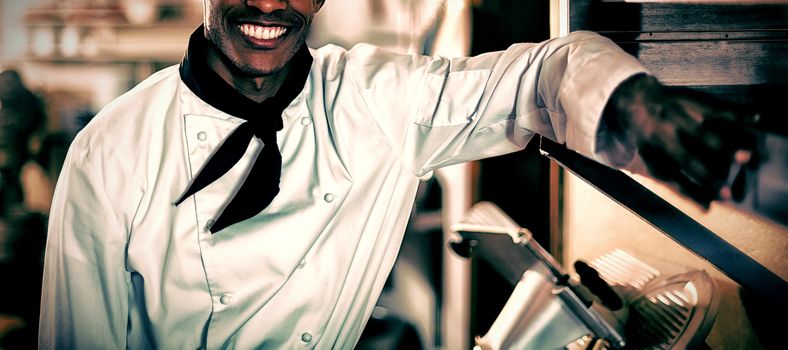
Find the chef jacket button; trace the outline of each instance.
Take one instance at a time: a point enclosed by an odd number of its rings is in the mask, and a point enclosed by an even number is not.
[[[310,117],[305,117],[300,120],[302,121],[300,121],[303,126],[307,126],[307,125],[311,124],[312,120]]]
[[[325,201],[330,203],[331,202],[335,199],[335,197],[332,193],[328,193],[324,195],[324,199]]]
[[[302,334],[301,335],[301,340],[306,343],[308,343],[312,341],[313,340],[313,336],[310,333],[306,332]]]
[[[215,221],[212,219],[208,219],[206,223],[205,228],[207,231],[210,231],[211,227],[214,225]]]
[[[232,295],[228,294],[225,294],[220,297],[220,303],[224,305],[227,305],[231,303],[233,299]]]
[[[200,141],[205,141],[207,139],[207,135],[206,132],[202,131],[200,131],[197,135],[197,139]]]

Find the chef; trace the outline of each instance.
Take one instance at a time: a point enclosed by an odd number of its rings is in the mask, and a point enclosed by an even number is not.
[[[356,344],[398,253],[420,177],[439,167],[520,150],[538,133],[605,164],[621,168],[640,156],[654,174],[707,201],[726,195],[724,180],[736,152],[747,145],[725,143],[734,113],[713,103],[662,86],[638,62],[606,38],[584,31],[540,43],[515,45],[504,51],[457,59],[396,54],[363,43],[347,50],[332,46],[312,50],[304,45],[314,15],[323,6],[323,0],[204,0],[204,23],[191,35],[183,62],[158,72],[106,106],[73,142],[58,182],[51,213],[46,254],[39,344],[41,348],[193,348],[350,349]]]

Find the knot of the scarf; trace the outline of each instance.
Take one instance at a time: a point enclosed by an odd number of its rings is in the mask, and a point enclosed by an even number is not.
[[[256,136],[262,140],[263,146],[245,180],[233,197],[209,229],[212,232],[217,232],[228,226],[252,217],[267,207],[279,191],[279,181],[281,174],[281,158],[276,141],[276,130],[255,128],[256,123],[246,122],[236,128],[225,140],[212,156],[195,178],[184,194],[174,203],[178,205],[187,198],[201,190],[225,174],[239,161],[246,151],[252,138]]]

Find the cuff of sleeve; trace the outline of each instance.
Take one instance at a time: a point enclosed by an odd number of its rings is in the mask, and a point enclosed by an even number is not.
[[[567,146],[585,156],[612,167],[623,167],[634,158],[634,146],[621,144],[605,131],[604,125],[600,128],[603,112],[608,100],[620,83],[633,75],[648,72],[637,59],[625,52],[608,39],[601,36],[591,42],[587,42],[583,47],[584,63],[577,65],[575,71],[567,71],[561,95],[561,103],[568,118],[566,133],[566,142]]]

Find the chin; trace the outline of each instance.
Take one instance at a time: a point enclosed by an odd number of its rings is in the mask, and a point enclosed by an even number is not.
[[[251,54],[246,57],[241,56],[233,60],[236,68],[242,73],[248,76],[263,76],[277,73],[283,69],[294,56],[297,50],[297,45],[289,48],[279,48],[282,50],[277,50],[265,52],[256,52]]]
[[[272,65],[258,65],[247,63],[242,64],[244,65],[236,65],[236,68],[243,74],[250,77],[260,77],[269,75],[277,73],[284,68],[284,63],[280,66]]]

